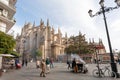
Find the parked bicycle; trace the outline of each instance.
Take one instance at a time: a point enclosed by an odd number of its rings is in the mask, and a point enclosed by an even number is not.
[[[94,69],[92,73],[93,76],[96,77],[109,77],[116,78],[117,77],[115,72],[112,71],[108,68],[111,66],[106,66],[103,68],[98,67],[100,66],[95,66],[99,69]]]

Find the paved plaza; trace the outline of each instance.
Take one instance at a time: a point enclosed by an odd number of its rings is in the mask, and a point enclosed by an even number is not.
[[[27,67],[25,66],[18,70],[11,70],[5,73],[3,73],[2,78],[1,76],[0,80],[114,80],[111,78],[96,78],[92,76],[92,70],[96,68],[96,64],[88,64],[88,68],[89,72],[85,74],[81,73],[74,73],[67,69],[67,64],[65,63],[54,63],[54,68],[52,68],[49,74],[48,73],[46,77],[40,77],[40,69],[36,69],[36,66],[34,62],[31,63],[29,63]],[[118,64],[117,64],[119,72],[120,72],[120,65]],[[101,66],[110,65],[108,64],[101,64]],[[120,80],[120,78],[116,79],[119,80]]]

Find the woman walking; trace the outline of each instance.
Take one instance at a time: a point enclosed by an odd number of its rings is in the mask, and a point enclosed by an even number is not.
[[[46,69],[46,64],[44,59],[42,59],[40,66],[41,70],[42,70],[40,74],[40,77],[46,77],[45,73]]]

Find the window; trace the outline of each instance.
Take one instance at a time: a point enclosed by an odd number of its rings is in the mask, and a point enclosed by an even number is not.
[[[0,21],[0,31],[5,32],[6,32],[6,24]]]

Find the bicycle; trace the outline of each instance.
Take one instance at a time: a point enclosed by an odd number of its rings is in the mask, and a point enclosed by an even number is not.
[[[100,66],[95,66],[99,69],[95,69],[92,71],[92,75],[95,77],[106,77],[104,76],[108,77],[117,78],[117,77],[116,73],[110,70],[109,67],[111,66],[106,66],[103,68],[98,67]]]

